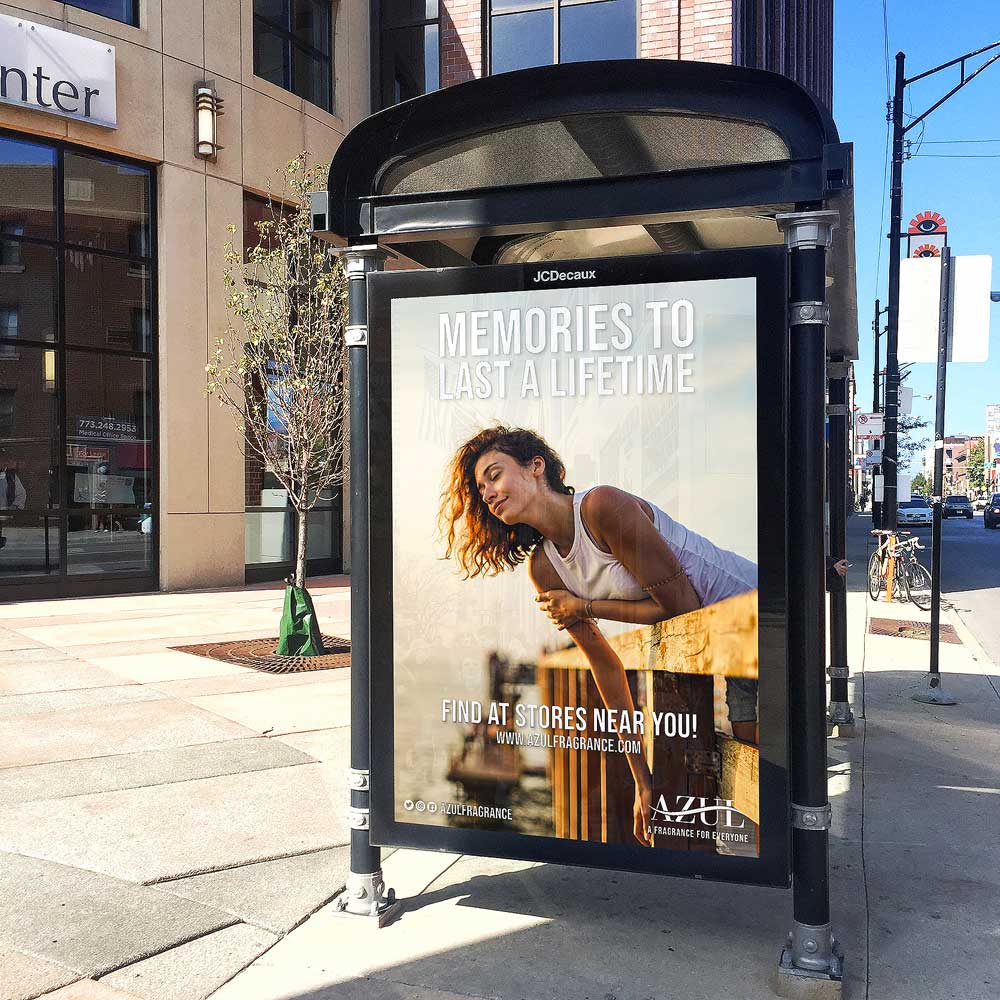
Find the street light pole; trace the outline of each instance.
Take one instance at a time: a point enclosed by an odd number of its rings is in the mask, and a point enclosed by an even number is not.
[[[873,379],[873,394],[872,413],[880,413],[880,358],[881,318],[883,311],[880,307],[880,299],[875,299],[875,313],[873,322],[874,344]],[[881,474],[881,465],[872,467],[872,526],[875,530],[881,527],[881,517],[882,503],[875,500],[875,476]],[[884,436],[880,444],[884,447]]]
[[[905,135],[992,64],[1000,58],[1000,53],[993,55],[967,76],[965,63],[973,57],[1000,47],[999,40],[946,62],[908,79],[905,75],[905,53],[897,52],[892,115],[893,134],[890,191],[890,245],[885,388],[885,438],[883,448],[883,484],[882,527],[894,531],[897,526],[897,440],[899,375],[898,358],[898,332],[902,198],[902,171]],[[960,82],[922,113],[914,117],[904,127],[903,118],[904,91],[907,86],[956,65],[960,67]]]

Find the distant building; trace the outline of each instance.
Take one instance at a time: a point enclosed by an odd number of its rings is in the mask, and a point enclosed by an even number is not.
[[[1000,488],[1000,402],[986,406],[986,434],[984,448],[984,459],[987,488],[994,491]]]

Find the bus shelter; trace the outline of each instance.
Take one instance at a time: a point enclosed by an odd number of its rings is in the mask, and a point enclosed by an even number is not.
[[[841,142],[829,112],[796,83],[775,74],[715,64],[636,60],[550,66],[476,80],[403,103],[365,119],[346,136],[331,165],[328,189],[313,200],[314,229],[343,253],[348,277],[351,410],[352,673],[351,876],[341,904],[347,912],[384,918],[393,901],[382,880],[378,845],[394,844],[792,887],[795,916],[778,970],[788,992],[840,984],[843,959],[830,924],[826,747],[827,724],[849,725],[844,594],[833,594],[829,706],[826,685],[825,512],[829,501],[830,557],[843,558],[847,492],[847,364],[857,356],[851,145]],[[684,569],[702,606],[643,618],[596,599],[562,620],[575,643],[550,644],[529,658],[495,638],[482,639],[482,672],[471,688],[432,691],[441,712],[425,732],[427,749],[446,731],[457,748],[438,763],[404,722],[424,695],[406,683],[424,648],[456,672],[476,670],[468,623],[503,618],[506,595],[470,584],[459,653],[450,598],[433,610],[436,565],[412,546],[438,493],[444,451],[459,441],[450,429],[531,414],[585,465],[604,447],[607,468],[621,469],[626,450],[678,510],[726,535],[730,527],[708,513],[719,498],[682,480],[720,440],[734,445],[697,482],[732,486],[734,506],[755,512],[755,531],[723,548],[737,567],[754,562],[753,579],[709,599],[694,585],[698,567]],[[508,743],[535,739],[547,762],[533,771],[547,787],[546,815],[504,827],[528,758]],[[544,607],[587,597],[568,585],[559,599],[538,578],[568,555],[536,534],[509,561],[526,561]],[[621,694],[609,695],[581,631],[617,613],[619,623],[606,641],[624,678]],[[486,503],[501,521],[505,498],[493,505],[482,476],[455,509]],[[610,436],[591,448],[568,444],[574,427],[601,428],[602,414]],[[652,579],[643,600],[668,607],[667,583]],[[455,809],[422,787],[461,789]],[[414,785],[412,774],[440,767],[440,784]],[[649,515],[664,538],[675,521],[662,512]],[[756,698],[752,717],[738,719],[734,705]]]

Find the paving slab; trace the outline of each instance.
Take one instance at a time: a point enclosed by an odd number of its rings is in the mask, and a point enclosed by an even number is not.
[[[125,655],[88,657],[88,661],[120,677],[144,684],[182,679],[226,676],[245,672],[246,668],[237,664],[227,663],[172,650],[163,650],[156,652],[146,652],[138,655],[131,652]]]
[[[46,662],[65,659],[67,655],[64,651],[52,648],[46,645],[37,643],[31,643],[30,648],[17,648],[0,652],[0,666],[15,666],[27,663],[38,662]]]
[[[341,671],[349,672],[349,668],[338,668],[334,671],[328,670],[314,670],[283,674],[270,673],[232,664],[240,671],[223,676],[199,677],[153,683],[157,690],[172,697],[191,700],[204,696],[262,690],[328,682]],[[195,657],[207,663],[216,662],[203,657]]]
[[[161,699],[163,695],[153,690],[144,689],[141,685],[107,686],[0,696],[0,720],[21,716],[42,714],[107,705],[116,705]]]
[[[124,992],[91,979],[84,979],[66,987],[44,995],[44,1000],[136,1000],[135,995]]]
[[[30,803],[0,808],[0,848],[138,882],[154,882],[343,845],[349,841],[343,771],[320,764],[302,764],[291,767]]]
[[[14,950],[0,950],[0,1000],[30,1000],[80,978],[79,973],[62,965]]]
[[[7,695],[121,685],[121,677],[80,660],[56,655],[15,663],[0,664],[0,694]]]
[[[233,914],[245,922],[283,935],[335,896],[344,886],[349,865],[349,846],[329,850],[254,864],[179,880],[158,883],[159,888]]]
[[[279,688],[272,690],[208,696],[193,699],[193,704],[261,733],[280,734],[346,726],[350,721],[350,679],[347,673],[339,675],[335,671],[333,678],[317,684]]]
[[[344,768],[346,783],[346,770],[350,765],[350,726],[334,729],[325,729],[307,732],[286,734],[280,737],[280,742],[304,752],[318,761],[339,765]]]
[[[866,853],[871,911],[870,996],[875,1000],[912,1000],[916,998],[960,998],[964,1000],[995,1000],[1000,993],[1000,963],[998,959],[997,914],[1000,904],[1000,881],[993,854],[996,826],[994,821],[992,836],[985,840],[982,832],[966,831],[970,848],[975,837],[976,849],[953,853],[938,844],[930,847],[870,847]]]
[[[248,729],[190,704],[174,700],[158,700],[132,704],[105,706],[14,718],[0,722],[0,767],[9,767],[185,746],[252,736]]]
[[[4,630],[0,634],[0,652],[7,652],[17,650],[25,650],[31,648],[37,647],[37,643],[12,631]]]
[[[33,858],[0,853],[0,882],[6,890],[0,894],[0,937],[19,951],[53,962],[93,978],[235,922],[231,915],[160,890],[132,884],[97,873]]]
[[[153,957],[114,972],[102,978],[101,983],[127,991],[128,995],[150,1000],[203,1000],[269,948],[278,940],[277,936],[255,927],[238,924],[193,940]]]
[[[151,786],[194,779],[249,772],[313,762],[313,756],[280,742],[261,737],[255,737],[184,747],[4,769],[0,778],[0,807],[18,803]]]

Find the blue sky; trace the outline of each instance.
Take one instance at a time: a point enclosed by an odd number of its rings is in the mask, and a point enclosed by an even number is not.
[[[888,264],[888,175],[883,182],[886,148],[886,67],[881,0],[835,0],[834,112],[842,140],[855,143],[856,222],[860,361],[855,365],[860,401],[866,408],[871,405],[873,348],[871,326],[876,296],[886,303]],[[929,116],[917,156],[904,162],[903,228],[919,211],[936,211],[946,217],[953,254],[994,254],[993,289],[1000,287],[1000,60]],[[995,0],[964,0],[960,3],[935,0],[886,0],[890,91],[895,71],[895,52],[906,52],[906,76],[910,77],[1000,38],[1000,4]],[[988,363],[948,365],[946,433],[984,433],[986,404],[1000,401],[1000,306],[992,305],[991,356]],[[908,88],[907,111],[918,115],[960,81],[957,66]],[[906,384],[913,386],[916,394],[934,393],[934,365],[916,365]],[[934,401],[914,400],[914,412],[933,422]],[[998,140],[993,142],[945,143],[958,140]],[[907,138],[919,138],[919,125]],[[979,57],[969,65],[973,68],[985,58]],[[884,216],[879,221],[885,191]]]

